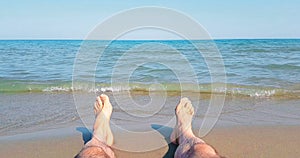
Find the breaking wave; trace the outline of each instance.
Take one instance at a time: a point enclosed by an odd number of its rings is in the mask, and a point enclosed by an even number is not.
[[[181,84],[174,83],[152,84],[131,83],[129,84],[116,84],[94,83],[83,83],[62,82],[41,83],[18,81],[1,81],[0,86],[0,93],[24,93],[53,92],[121,92],[125,91],[138,92],[170,92],[174,93],[189,92],[205,94],[222,94],[226,93],[227,96],[237,96],[260,97],[279,97],[296,98],[300,98],[300,85],[289,86],[295,89],[268,87],[231,84],[218,83],[212,84],[200,84],[198,85],[185,83]]]

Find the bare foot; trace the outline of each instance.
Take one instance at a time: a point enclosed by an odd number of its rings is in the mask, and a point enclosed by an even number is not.
[[[93,135],[92,139],[87,143],[85,145],[81,151],[74,157],[77,158],[84,158],[95,157],[102,158],[106,157],[115,158],[114,152],[112,151],[111,146],[113,143],[113,136],[110,127],[110,119],[112,112],[112,106],[107,95],[101,94],[103,95],[98,96],[94,105],[95,119]]]
[[[194,136],[192,132],[191,126],[192,120],[194,113],[194,109],[192,105],[190,100],[187,98],[182,98],[176,107],[175,111],[176,115],[177,122],[171,135],[171,141],[176,144],[179,143],[177,139],[179,138],[179,136],[183,134],[188,135]]]
[[[94,110],[96,118],[101,112],[109,119],[110,119],[112,112],[113,109],[108,96],[104,94],[100,94],[102,95],[98,96],[94,105]]]
[[[176,150],[174,157],[177,158],[195,157],[200,158],[209,158],[207,157],[214,158],[221,158],[213,147],[207,144],[201,139],[195,136],[192,131],[192,126],[191,126],[194,113],[194,109],[192,105],[190,100],[187,98],[182,98],[177,106],[175,110],[176,116],[177,121],[175,126],[171,135],[171,141],[174,143],[180,144],[179,145]]]
[[[94,110],[96,119],[94,125],[94,130],[93,135],[101,141],[105,142],[107,145],[111,146],[113,143],[113,136],[110,127],[110,119],[112,112],[113,109],[108,96],[104,94],[101,94],[99,97],[98,96],[94,105]]]
[[[192,105],[190,100],[187,98],[182,98],[177,106],[175,110],[176,110],[177,123],[178,123],[183,126],[187,126],[191,124],[193,115],[194,115],[194,109]]]

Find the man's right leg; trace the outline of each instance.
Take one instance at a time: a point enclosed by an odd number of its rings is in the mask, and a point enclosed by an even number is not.
[[[190,100],[187,98],[182,98],[177,106],[175,110],[176,118],[177,120],[176,125],[171,135],[171,141],[174,143],[180,144],[179,145],[175,153],[175,158],[221,158],[218,154],[214,148],[207,144],[201,139],[195,136],[192,130],[192,118],[194,114],[194,109],[192,105]]]

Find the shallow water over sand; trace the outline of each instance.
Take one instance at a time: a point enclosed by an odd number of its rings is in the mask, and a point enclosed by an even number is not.
[[[96,95],[95,93],[80,93],[74,94],[81,99],[73,101],[73,93],[20,93],[18,94],[1,94],[0,97],[1,102],[0,107],[1,114],[0,135],[11,135],[21,133],[25,133],[55,128],[75,126],[83,126],[82,119],[89,129],[94,120],[93,105]],[[242,97],[231,97],[227,96],[225,102],[224,107],[217,123],[215,127],[244,126],[269,126],[300,125],[300,99],[285,99]],[[172,127],[174,124],[174,109],[181,96],[169,94],[164,100],[161,94],[152,94],[153,101],[149,95],[141,94],[132,94],[131,98],[123,93],[109,93],[114,108],[111,121],[113,125],[112,128],[116,127],[135,132],[146,131],[151,130],[151,125],[155,124]],[[199,130],[209,104],[209,96],[200,96],[194,93],[190,93],[185,95],[191,99],[196,111],[193,123],[195,130]],[[135,104],[131,104],[133,100]]]

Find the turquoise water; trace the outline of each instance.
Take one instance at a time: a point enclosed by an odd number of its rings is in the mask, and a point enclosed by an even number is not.
[[[212,83],[218,87],[211,90],[211,75],[204,58],[189,41],[173,40],[175,41],[114,41],[109,45],[104,41],[94,41],[87,50],[90,55],[97,57],[99,48],[106,48],[98,62],[94,72],[84,68],[80,74],[73,74],[74,61],[83,41],[69,40],[12,40],[8,41],[4,40],[0,41],[0,93],[7,93],[29,92],[92,91],[160,91],[164,90],[174,92],[183,90],[188,91],[195,91],[194,83],[201,87],[197,91],[205,93],[222,93],[227,92],[227,94],[259,97],[282,96],[300,98],[300,40],[288,39],[270,39],[266,40],[214,40],[224,61],[227,80],[217,83]],[[122,72],[125,74],[114,77],[114,84],[119,86],[112,86],[112,76],[117,63],[127,52],[131,53],[126,60],[126,64],[122,67],[135,67],[133,72]],[[190,75],[185,75],[186,67],[182,66],[182,58],[177,58],[178,52],[186,59],[195,73],[197,79],[197,83],[193,82]],[[95,89],[90,89],[85,87],[85,82],[90,82],[91,75],[95,80]],[[72,79],[74,76],[82,81],[82,86],[72,87]],[[166,61],[169,65],[169,67],[163,64],[154,62],[153,58],[158,58],[162,61]],[[180,81],[172,69],[176,69],[182,72]],[[197,46],[205,45],[205,41],[193,41]],[[140,65],[134,64],[142,60],[144,63]],[[179,83],[185,87],[185,89],[181,89]],[[224,83],[227,83],[227,88],[224,87]],[[130,84],[127,86],[127,79]]]
[[[227,95],[217,126],[264,125],[299,125],[300,77],[300,40],[293,40],[219,40],[215,41],[224,62],[227,80],[216,83],[212,82],[210,73],[206,61],[214,62],[217,57],[209,53],[206,59],[195,48],[190,41],[114,41],[108,45],[107,41],[88,41],[88,47],[82,49],[83,41],[65,40],[34,40],[0,41],[0,136],[66,126],[81,126],[83,117],[93,123],[94,119],[92,106],[94,102],[96,94],[104,92],[110,96],[114,111],[112,117],[112,122],[125,129],[133,128],[148,129],[152,123],[156,123],[166,125],[174,116],[174,108],[181,97],[189,97],[197,110],[194,122],[196,127],[200,125],[210,103],[209,97],[201,97],[197,94],[226,93]],[[75,61],[83,64],[78,74],[73,71]],[[197,46],[212,46],[206,41],[192,41]],[[162,98],[161,91],[171,92],[161,104]],[[84,59],[78,59],[79,50],[84,50]],[[102,48],[106,48],[99,59],[99,52]],[[75,86],[71,84],[73,78],[77,78]],[[129,98],[123,91],[131,91]],[[211,47],[205,47],[204,51],[211,51]],[[97,61],[97,65],[93,66],[92,61]],[[73,94],[80,98],[75,101]],[[123,98],[121,102],[117,101],[119,97]],[[92,83],[94,87],[86,86]],[[192,68],[194,74],[189,73]],[[132,104],[132,100],[139,105]],[[148,93],[153,91],[158,93]]]

